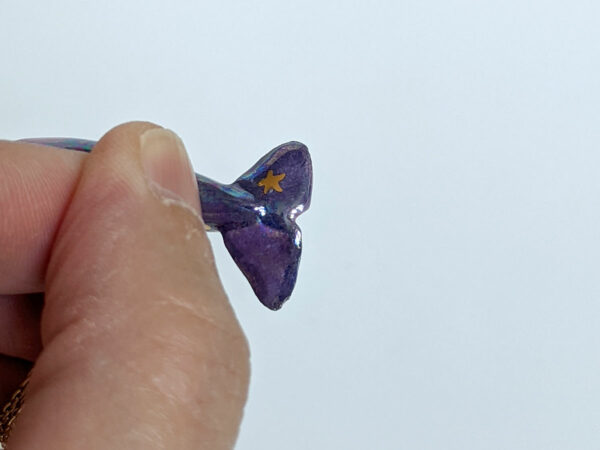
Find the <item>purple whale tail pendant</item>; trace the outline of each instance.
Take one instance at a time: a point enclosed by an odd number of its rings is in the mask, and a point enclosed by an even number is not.
[[[203,218],[208,230],[221,232],[225,245],[232,257],[251,285],[258,299],[271,310],[278,310],[290,296],[295,285],[301,255],[302,243],[301,232],[295,221],[298,216],[309,208],[312,188],[312,165],[307,147],[299,142],[288,142],[277,147],[269,152],[250,169],[231,184],[222,184],[196,173],[200,196]],[[68,138],[37,138],[24,141],[55,147],[90,152],[96,141]]]

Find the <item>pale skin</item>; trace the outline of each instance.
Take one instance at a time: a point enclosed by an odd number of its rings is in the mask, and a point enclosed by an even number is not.
[[[33,144],[0,141],[0,403],[4,403],[34,363],[26,401],[9,440],[7,449],[225,449],[234,447],[247,395],[249,376],[249,353],[247,341],[222,288],[201,218],[198,193],[180,140],[154,124],[138,122],[121,125],[108,132],[89,155],[69,150],[50,149]]]

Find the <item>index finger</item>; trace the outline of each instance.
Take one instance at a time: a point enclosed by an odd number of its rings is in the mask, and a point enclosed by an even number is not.
[[[76,185],[85,153],[68,150],[56,149],[31,143],[0,141],[0,294],[11,294],[43,291],[45,271],[54,237]]]

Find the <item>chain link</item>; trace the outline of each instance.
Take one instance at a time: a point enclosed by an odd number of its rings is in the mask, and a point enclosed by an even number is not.
[[[25,391],[29,381],[29,374],[26,379],[22,383],[12,396],[10,400],[3,408],[0,417],[0,449],[4,449],[8,438],[15,420],[21,410],[25,395]]]

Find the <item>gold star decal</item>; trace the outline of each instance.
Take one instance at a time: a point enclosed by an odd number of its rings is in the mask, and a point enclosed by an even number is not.
[[[280,174],[278,175],[274,175],[272,170],[269,170],[266,177],[258,182],[258,186],[264,187],[264,194],[266,194],[272,190],[274,190],[278,192],[282,192],[284,190],[279,186],[279,182],[285,178],[285,173]]]

